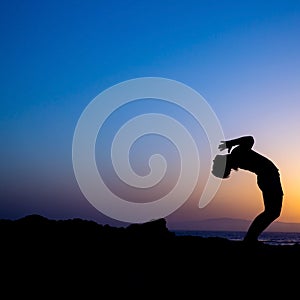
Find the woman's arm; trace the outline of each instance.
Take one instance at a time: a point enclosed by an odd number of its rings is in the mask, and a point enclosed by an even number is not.
[[[234,139],[225,141],[221,141],[221,143],[218,148],[222,151],[225,149],[228,149],[228,152],[229,154],[233,146],[239,146],[246,150],[251,149],[254,144],[254,138],[251,136],[245,136]]]

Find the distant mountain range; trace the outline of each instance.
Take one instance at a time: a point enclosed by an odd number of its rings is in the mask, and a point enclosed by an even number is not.
[[[215,231],[246,231],[249,227],[252,220],[248,220],[231,218],[213,218],[215,219],[210,219],[195,221],[184,221],[180,223],[172,224],[173,223],[168,224],[169,229],[174,230],[197,230],[204,231],[202,230]],[[300,232],[300,223],[292,223],[280,222],[278,221],[273,223],[265,230],[271,232]]]

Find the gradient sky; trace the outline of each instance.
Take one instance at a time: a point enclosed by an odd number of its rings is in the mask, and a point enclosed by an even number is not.
[[[1,157],[1,187],[0,218],[16,219],[35,212],[49,218],[61,219],[77,217],[94,220],[102,224],[124,225],[100,212],[83,196],[74,175],[72,161],[72,139],[77,122],[82,112],[92,99],[106,89],[126,80],[142,77],[164,77],[184,83],[202,95],[216,113],[227,139],[250,134],[255,137],[254,149],[270,158],[279,167],[285,195],[282,213],[279,220],[285,222],[300,222],[299,154],[300,102],[300,1],[189,1],[27,1],[3,0],[0,5],[1,22],[0,73],[1,109],[0,113]],[[261,195],[256,183],[255,175],[245,171],[239,171],[223,182],[214,199],[203,209],[198,208],[196,196],[190,200],[168,217],[170,224],[175,227],[182,222],[220,217],[253,219],[262,209]],[[167,151],[169,144],[162,140],[164,153],[176,159],[176,150]],[[138,143],[134,151],[142,152],[152,144],[151,137],[146,146]]]

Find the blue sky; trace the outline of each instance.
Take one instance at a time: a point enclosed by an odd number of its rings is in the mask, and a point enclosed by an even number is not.
[[[300,96],[300,1],[294,1],[79,1],[1,1],[0,93],[1,97],[0,125],[1,143],[1,191],[0,218],[17,218],[30,213],[39,213],[51,218],[83,217],[105,223],[117,223],[95,209],[83,196],[75,180],[72,165],[72,140],[75,127],[81,113],[91,100],[104,90],[122,81],[145,76],[162,77],[180,81],[196,90],[207,100],[219,118],[227,139],[248,133],[256,136],[257,148],[271,156],[287,175],[283,178],[289,203],[283,215],[283,221],[300,221],[295,212],[298,193],[294,177],[289,179],[287,174],[295,174],[299,162],[297,149],[300,145],[296,133],[299,128]],[[234,215],[217,204],[217,198],[215,203],[205,211],[192,214],[189,206],[170,217],[173,223],[180,219],[228,216],[251,218],[258,208],[240,207]]]

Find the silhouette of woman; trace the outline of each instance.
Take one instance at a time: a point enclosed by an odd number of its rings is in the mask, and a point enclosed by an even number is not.
[[[212,174],[220,178],[228,178],[232,169],[237,171],[240,168],[255,173],[257,176],[257,183],[262,193],[264,205],[264,209],[252,222],[244,238],[244,242],[252,244],[257,242],[260,235],[273,221],[279,217],[282,209],[283,193],[279,171],[272,161],[251,149],[255,139],[251,136],[245,136],[231,140],[222,141],[218,148],[221,151],[228,149],[228,155],[216,155],[216,156],[213,162]]]

